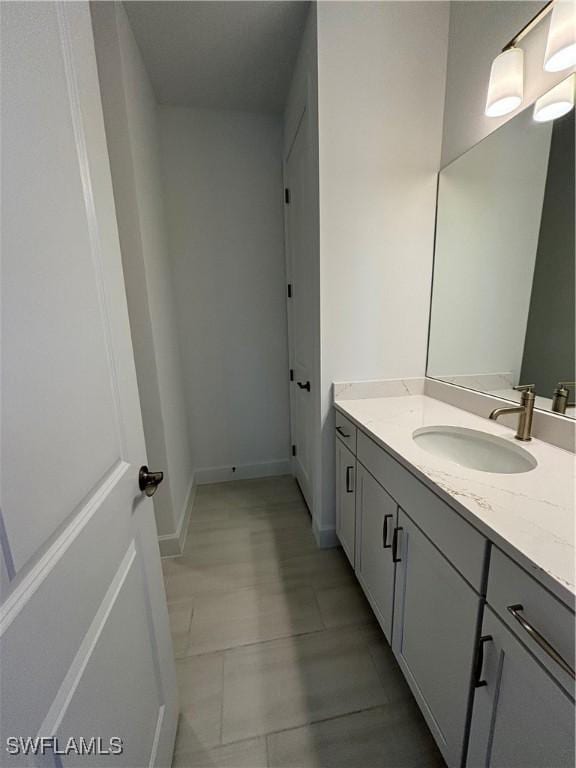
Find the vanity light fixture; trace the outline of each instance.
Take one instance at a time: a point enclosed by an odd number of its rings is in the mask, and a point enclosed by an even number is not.
[[[536,122],[544,122],[556,119],[566,114],[574,107],[575,99],[575,89],[576,75],[573,73],[548,91],[535,102],[533,117]]]
[[[489,117],[498,117],[506,115],[519,107],[523,99],[524,73],[524,57],[523,50],[517,46],[526,35],[552,10],[557,2],[565,2],[572,5],[572,0],[551,0],[505,45],[501,52],[492,62],[485,113]]]
[[[544,69],[549,72],[558,72],[576,65],[576,2],[572,0],[556,0],[552,11],[544,61]]]
[[[488,117],[498,117],[510,113],[522,103],[523,97],[524,63],[524,54],[521,48],[512,47],[505,50],[494,59],[492,64],[485,113]]]

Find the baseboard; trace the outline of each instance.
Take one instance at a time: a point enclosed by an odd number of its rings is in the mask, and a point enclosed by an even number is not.
[[[174,534],[164,535],[158,537],[161,557],[165,558],[178,557],[182,554],[187,533],[191,512],[194,502],[197,486],[196,474],[193,473],[188,489],[184,506],[184,510],[177,530]]]
[[[316,520],[313,523],[313,531],[318,548],[324,549],[333,548],[339,546],[339,540],[338,540],[335,528],[322,528],[317,525]]]
[[[289,459],[258,463],[233,466],[197,469],[195,475],[195,481],[197,485],[202,485],[235,480],[250,479],[269,476],[290,474],[291,470],[291,463]]]

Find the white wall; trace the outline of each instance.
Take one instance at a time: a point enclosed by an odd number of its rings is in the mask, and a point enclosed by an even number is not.
[[[454,375],[511,373],[513,385],[518,384],[524,346],[548,166],[552,123],[534,123],[530,114],[522,114],[493,133],[477,146],[444,169],[440,176],[434,282],[428,364],[428,375],[443,378]]]
[[[171,258],[175,276],[183,358],[186,400],[199,482],[211,481],[289,471],[289,440],[288,373],[284,256],[283,247],[282,129],[280,117],[239,112],[163,107],[159,108],[164,184]]]
[[[450,39],[447,74],[442,159],[443,166],[464,152],[524,108],[566,76],[569,72],[548,73],[543,70],[543,65],[549,17],[533,30],[520,44],[525,53],[525,78],[524,103],[517,111],[501,118],[485,117],[484,112],[491,62],[504,46],[545,3],[521,0],[494,0],[487,2],[483,0],[459,0],[450,3]]]
[[[167,249],[159,158],[156,105],[152,89],[123,7],[117,3],[93,3],[92,12],[105,121],[119,229],[131,327],[149,465],[166,473],[165,481],[153,500],[161,544],[165,553],[177,552],[193,476],[193,461],[188,433],[178,337],[174,309],[174,294]]]
[[[436,177],[440,164],[448,27],[448,3],[436,2],[324,2],[318,4],[318,39],[322,386],[323,473],[322,528],[334,527],[334,455],[331,389],[332,381],[421,376],[425,369],[436,194]]]

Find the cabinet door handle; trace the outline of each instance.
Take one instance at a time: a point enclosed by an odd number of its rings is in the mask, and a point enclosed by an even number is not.
[[[382,542],[383,548],[391,548],[391,544],[387,543],[388,537],[388,520],[393,518],[393,514],[385,514],[383,521],[383,527]]]
[[[394,563],[401,562],[401,558],[397,557],[398,543],[398,535],[400,531],[403,531],[403,527],[396,526],[394,530],[392,544],[392,559]]]
[[[310,393],[311,387],[310,381],[306,381],[305,383],[301,382],[297,382],[298,387],[301,389],[306,390]]]
[[[336,430],[339,434],[345,438],[349,438],[352,436],[348,434],[347,434],[341,426],[336,426]]]
[[[540,634],[536,628],[532,626],[520,612],[524,610],[521,604],[508,606],[507,609],[520,625],[525,630],[541,649],[561,667],[571,678],[576,680],[575,670],[570,665],[546,639]]]
[[[493,640],[492,635],[486,635],[481,637],[480,638],[477,650],[473,681],[474,688],[478,688],[487,686],[487,681],[479,679],[481,678],[484,661],[484,647],[485,643]]]
[[[346,493],[354,493],[354,487],[352,483],[353,472],[354,468],[353,466],[346,466]]]

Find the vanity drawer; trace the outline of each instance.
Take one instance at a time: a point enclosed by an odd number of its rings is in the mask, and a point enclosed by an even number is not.
[[[335,424],[336,434],[349,449],[356,455],[357,439],[357,427],[339,411],[336,409],[336,420]]]
[[[574,695],[574,682],[568,673],[563,670],[561,665],[540,645],[537,639],[531,635],[528,627],[520,622],[510,611],[510,607],[523,606],[515,612],[522,621],[533,627],[556,652],[574,669],[575,640],[574,629],[574,612],[549,592],[536,580],[510,558],[493,546],[490,562],[487,601],[498,615],[521,641],[545,666],[558,681]]]
[[[357,449],[358,460],[363,464],[432,542],[478,593],[483,594],[485,565],[486,561],[487,540],[460,516],[384,450],[362,432],[358,430]]]

